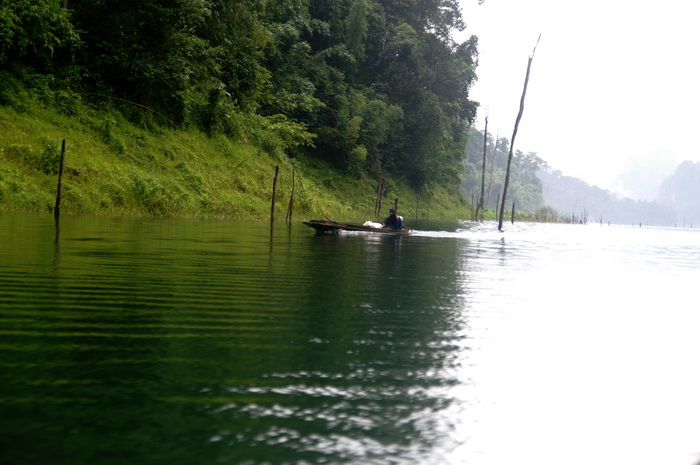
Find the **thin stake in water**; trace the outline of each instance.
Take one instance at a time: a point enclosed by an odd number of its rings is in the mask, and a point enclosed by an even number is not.
[[[57,221],[60,214],[60,206],[62,186],[62,178],[64,165],[65,147],[65,139],[63,139],[62,144],[61,152],[59,169],[57,191],[55,204],[54,209],[54,217]]]

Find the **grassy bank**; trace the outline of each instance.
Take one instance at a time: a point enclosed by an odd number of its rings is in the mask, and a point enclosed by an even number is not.
[[[0,108],[0,210],[51,212],[54,204],[62,139],[67,140],[61,213],[147,216],[193,216],[250,219],[269,219],[275,166],[280,168],[277,196],[276,219],[284,220],[294,186],[294,219],[326,218],[355,221],[373,219],[376,194],[376,181],[368,177],[354,178],[317,159],[290,159],[277,150],[275,154],[250,141],[207,135],[195,130],[173,130],[160,127],[139,127],[125,120],[119,112],[93,109],[82,104],[70,114],[36,105],[27,105],[20,111],[10,108]],[[469,207],[464,199],[439,187],[433,187],[422,193],[418,211],[419,218],[469,219]],[[399,179],[389,179],[389,189],[385,196],[383,211],[398,197],[401,211],[407,219],[416,217],[417,194]]]

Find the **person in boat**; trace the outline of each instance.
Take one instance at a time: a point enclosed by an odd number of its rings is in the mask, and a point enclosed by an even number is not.
[[[402,218],[397,215],[395,208],[390,208],[389,212],[389,216],[383,221],[382,227],[386,228],[395,229],[403,229]]]

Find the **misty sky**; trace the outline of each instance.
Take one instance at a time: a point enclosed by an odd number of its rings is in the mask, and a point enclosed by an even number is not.
[[[621,190],[615,184],[616,175],[632,160],[642,159],[643,166],[651,166],[650,159],[661,160],[661,166],[654,168],[654,177],[667,177],[681,160],[700,161],[700,152],[694,136],[700,125],[700,65],[697,61],[695,47],[700,44],[700,29],[697,24],[699,6],[688,0],[568,0],[486,0],[482,6],[475,0],[460,0],[467,30],[455,38],[460,41],[473,34],[479,37],[479,78],[470,95],[481,104],[476,127],[483,129],[485,115],[489,116],[489,133],[510,139],[518,111],[528,59],[542,33],[533,61],[524,111],[514,148],[527,152],[534,152],[565,175],[576,176],[606,189]]]

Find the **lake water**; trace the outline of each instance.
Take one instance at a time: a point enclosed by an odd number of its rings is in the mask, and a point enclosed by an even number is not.
[[[0,464],[100,465],[105,464],[380,464],[695,465],[700,459],[700,231],[626,226],[507,224],[501,234],[493,223],[421,223],[413,236],[393,237],[355,233],[319,236],[303,225],[277,225],[272,236],[267,222],[63,216],[58,235],[51,215],[0,212]]]

